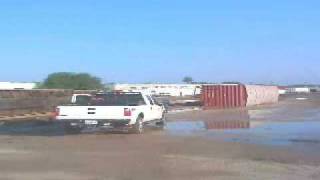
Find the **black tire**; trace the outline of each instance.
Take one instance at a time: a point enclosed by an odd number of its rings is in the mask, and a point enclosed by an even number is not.
[[[74,127],[69,124],[71,123],[64,123],[63,126],[65,133],[70,134],[80,134],[82,130],[82,128],[78,127]]]
[[[161,119],[161,120],[156,123],[156,126],[162,130],[165,128],[166,124],[166,117],[164,113]]]
[[[131,133],[138,134],[143,134],[144,132],[144,127],[143,118],[140,116],[139,116],[136,121],[136,122],[131,130]]]

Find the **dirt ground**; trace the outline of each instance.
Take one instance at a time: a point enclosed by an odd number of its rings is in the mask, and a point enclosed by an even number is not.
[[[62,179],[69,180],[150,180],[156,179],[189,180],[197,179],[210,180],[214,179],[223,180],[251,180],[288,179],[292,180],[311,179],[320,180],[320,155],[309,154],[284,147],[275,147],[224,141],[195,136],[175,136],[159,130],[151,130],[143,135],[109,134],[51,135],[5,133],[0,134],[0,180],[58,180]],[[197,111],[172,114],[168,114],[168,121],[192,120],[215,120],[241,118],[248,118],[255,121],[270,121],[282,119],[286,121],[308,118],[308,113],[320,107],[320,98],[312,95],[309,100],[299,101],[292,97],[286,97],[278,104],[258,107],[247,109],[244,114],[242,110],[210,111]]]

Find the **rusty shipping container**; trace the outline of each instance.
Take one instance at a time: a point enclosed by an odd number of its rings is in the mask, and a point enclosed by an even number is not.
[[[236,84],[237,85],[205,85],[202,87],[201,100],[203,104],[204,109],[217,109],[228,108],[245,107],[246,105],[247,96],[245,86]]]
[[[234,84],[228,85],[222,84],[224,85],[204,85],[202,88],[201,97],[201,101],[204,109],[218,109],[233,108],[250,106],[263,104],[274,103],[278,102],[279,95],[277,86],[266,86],[250,85]]]
[[[97,91],[89,91],[67,90],[0,90],[0,116],[8,115],[8,112],[15,114],[19,114],[27,112],[46,112],[51,111],[58,105],[70,103],[72,94],[93,93]]]

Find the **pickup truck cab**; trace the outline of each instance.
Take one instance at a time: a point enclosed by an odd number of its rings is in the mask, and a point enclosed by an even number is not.
[[[154,100],[152,96],[141,93],[135,93],[114,92],[110,93],[101,93],[93,95],[77,95],[78,98],[81,97],[81,103],[77,103],[73,98],[74,104],[63,106],[57,106],[55,114],[55,119],[58,121],[63,122],[65,129],[70,132],[79,132],[86,128],[91,128],[119,130],[124,130],[139,134],[143,133],[145,124],[153,123],[164,126],[165,122],[165,108]]]

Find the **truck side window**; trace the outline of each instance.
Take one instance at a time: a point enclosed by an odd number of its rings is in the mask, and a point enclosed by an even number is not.
[[[159,105],[160,104],[154,96],[151,96],[152,100],[153,100],[154,104]]]
[[[151,105],[154,105],[154,103],[151,97],[149,96],[147,96],[148,99]]]

